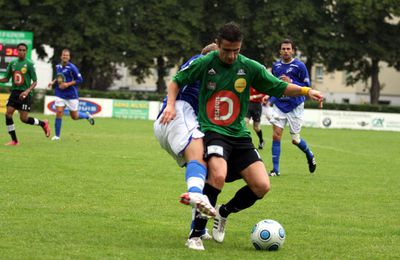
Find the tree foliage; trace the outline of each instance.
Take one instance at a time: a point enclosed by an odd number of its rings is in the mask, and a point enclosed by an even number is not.
[[[353,84],[359,81],[367,82],[371,78],[370,97],[370,104],[378,104],[381,87],[379,79],[379,63],[382,61],[388,62],[389,66],[396,66],[400,58],[399,46],[400,42],[400,25],[399,21],[400,11],[399,1],[387,0],[378,1],[370,0],[357,1],[343,0],[332,3],[332,15],[335,25],[332,34],[331,50],[324,55],[324,61],[329,70],[339,69],[348,71],[353,73],[348,79],[348,84]]]
[[[380,89],[379,78],[379,64],[382,60],[400,70],[400,33],[399,28],[400,6],[397,0],[304,0],[298,5],[289,0],[274,1],[270,0],[209,0],[197,1],[175,0],[156,1],[120,0],[111,1],[99,0],[78,1],[30,0],[20,0],[10,1],[0,0],[0,22],[2,29],[30,31],[34,31],[34,47],[42,58],[46,56],[44,45],[48,45],[55,50],[52,59],[53,64],[57,64],[62,48],[69,48],[72,53],[72,60],[80,69],[85,79],[82,88],[106,90],[118,76],[117,65],[127,66],[140,82],[153,73],[158,74],[157,89],[160,93],[165,91],[165,80],[169,70],[191,56],[198,53],[204,45],[214,41],[219,27],[230,20],[240,24],[245,36],[242,48],[243,53],[269,67],[278,56],[278,44],[284,38],[292,38],[299,48],[309,70],[315,62],[324,63],[329,70],[347,70],[353,73],[349,80],[349,85],[360,80],[366,81],[371,78],[371,103],[377,103]]]

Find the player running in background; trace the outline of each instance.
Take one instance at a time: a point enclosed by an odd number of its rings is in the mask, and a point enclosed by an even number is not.
[[[207,173],[207,168],[206,163],[203,158],[204,154],[203,138],[204,134],[199,129],[199,125],[197,120],[198,108],[198,98],[200,83],[195,82],[180,89],[176,99],[175,106],[176,115],[175,119],[168,124],[162,124],[160,121],[165,108],[170,101],[165,97],[162,107],[156,121],[154,123],[154,132],[156,137],[162,148],[166,150],[177,162],[180,167],[186,166],[185,173],[185,178],[187,185],[187,192],[181,195],[181,203],[194,206],[194,212],[197,210],[203,214],[210,217],[214,217],[216,213],[214,208],[209,202],[208,197],[203,195],[203,189]],[[186,69],[193,61],[213,50],[217,49],[216,44],[210,44],[203,49],[200,55],[196,55],[192,57],[184,64],[179,68],[182,70]],[[204,228],[201,237],[210,239],[211,238]]]
[[[253,88],[251,86],[250,91],[250,101],[248,111],[246,117],[245,116],[246,125],[248,125],[251,118],[253,121],[253,128],[257,135],[259,139],[259,143],[258,148],[262,150],[265,144],[263,139],[262,132],[260,125],[262,110],[262,100],[265,95],[265,94],[259,92]]]
[[[78,85],[82,83],[83,79],[78,69],[74,64],[70,62],[70,51],[67,49],[63,49],[61,56],[61,63],[56,65],[56,78],[47,85],[50,89],[55,83],[55,93],[56,97],[55,104],[56,109],[55,130],[55,136],[52,137],[52,140],[55,141],[60,140],[60,136],[62,123],[62,119],[66,105],[70,111],[70,115],[73,120],[87,119],[91,125],[94,125],[95,121],[89,112],[79,112],[79,106]]]
[[[268,103],[273,104],[272,111],[272,115],[270,121],[273,127],[272,156],[273,168],[269,174],[271,176],[280,176],[280,169],[279,165],[281,149],[281,140],[284,127],[288,124],[292,141],[292,143],[305,153],[309,167],[310,174],[316,170],[316,163],[315,158],[308,146],[305,140],[300,137],[300,133],[303,120],[305,96],[293,97],[284,96],[280,98],[272,97],[269,98]],[[304,63],[293,57],[295,50],[294,42],[286,38],[280,45],[280,51],[281,59],[273,64],[272,70],[272,74],[277,77],[286,82],[295,84],[306,87],[310,87],[310,81],[307,69]]]
[[[37,84],[37,78],[34,64],[26,58],[28,47],[24,42],[17,45],[18,57],[17,59],[11,61],[8,65],[5,76],[4,78],[0,79],[0,83],[7,83],[12,76],[11,92],[6,107],[6,116],[5,114],[7,128],[12,140],[5,145],[14,146],[19,144],[16,134],[13,118],[14,111],[17,109],[20,115],[20,120],[24,123],[32,125],[38,125],[42,127],[45,133],[46,137],[50,137],[50,128],[47,120],[42,121],[36,118],[29,117],[33,96],[33,90]]]
[[[264,66],[244,56],[239,54],[242,42],[242,33],[236,24],[231,22],[226,24],[220,29],[217,41],[219,51],[213,52],[192,62],[187,69],[178,72],[168,86],[168,102],[161,119],[161,123],[170,123],[176,117],[175,100],[180,88],[200,80],[199,105],[199,114],[198,118],[204,137],[205,153],[208,169],[208,177],[203,192],[209,199],[214,207],[225,182],[230,182],[242,178],[247,183],[234,196],[229,202],[216,208],[217,214],[214,219],[213,238],[218,242],[223,242],[227,218],[231,213],[235,213],[250,207],[258,200],[263,198],[270,188],[270,182],[264,165],[258,152],[253,145],[250,132],[246,127],[244,119],[248,109],[250,86],[263,93],[280,97],[284,94],[293,96],[298,95],[306,95],[315,100],[322,100],[322,96],[319,92],[306,87],[302,87],[279,80],[268,72]],[[197,214],[195,218],[194,229],[189,236],[186,244],[190,249],[205,250],[200,236],[207,223],[207,219]]]

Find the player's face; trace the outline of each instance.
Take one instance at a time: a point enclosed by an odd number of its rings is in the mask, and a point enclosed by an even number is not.
[[[61,60],[63,64],[65,64],[69,62],[70,58],[70,52],[68,51],[63,51],[61,56]]]
[[[18,54],[18,58],[21,59],[25,59],[27,51],[26,47],[24,46],[19,46],[17,50]]]
[[[281,46],[280,52],[281,58],[285,61],[290,61],[292,59],[294,52],[294,51],[291,44],[289,43],[282,43]]]
[[[231,42],[224,39],[223,39],[218,43],[219,51],[219,57],[222,62],[228,64],[233,64],[236,60],[239,54],[241,46],[241,41],[235,42]]]

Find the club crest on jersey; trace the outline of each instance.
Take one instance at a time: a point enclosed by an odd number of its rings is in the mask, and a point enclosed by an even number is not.
[[[243,69],[239,69],[237,73],[238,76],[242,76],[246,75],[245,71]]]
[[[208,71],[208,75],[212,75],[210,76],[215,75],[216,75],[216,71],[212,68]]]
[[[234,86],[234,87],[237,92],[242,93],[245,89],[247,85],[246,79],[244,78],[239,78],[235,81]]]
[[[216,83],[214,82],[208,82],[207,85],[207,89],[210,90],[215,90],[216,88]]]
[[[24,66],[21,70],[22,75],[23,74],[26,74],[27,70],[26,66],[25,68]]]
[[[291,72],[292,70],[293,72],[293,68],[290,67],[286,72],[287,74]]]

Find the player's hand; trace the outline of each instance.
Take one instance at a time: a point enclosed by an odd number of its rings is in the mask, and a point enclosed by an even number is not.
[[[51,81],[48,85],[48,88],[51,89],[53,84]]]
[[[24,90],[21,94],[20,92],[19,99],[19,100],[23,100],[28,96],[29,92],[25,91]]]
[[[290,79],[291,78],[285,75],[281,75],[283,76],[280,76],[280,79],[283,81],[290,83],[292,83],[292,80]]]
[[[161,116],[160,123],[163,124],[167,124],[175,118],[176,116],[175,106],[171,104],[167,104],[166,108],[164,110],[163,114]]]
[[[68,86],[66,82],[63,82],[59,84],[59,88],[62,89],[66,89]]]
[[[262,104],[267,105],[269,104],[267,104],[269,99],[269,95],[265,95],[262,99],[262,101],[261,99]]]
[[[316,90],[312,89],[311,88],[308,94],[309,98],[315,101],[321,102],[320,103],[320,107],[323,101],[323,97],[322,93]]]

